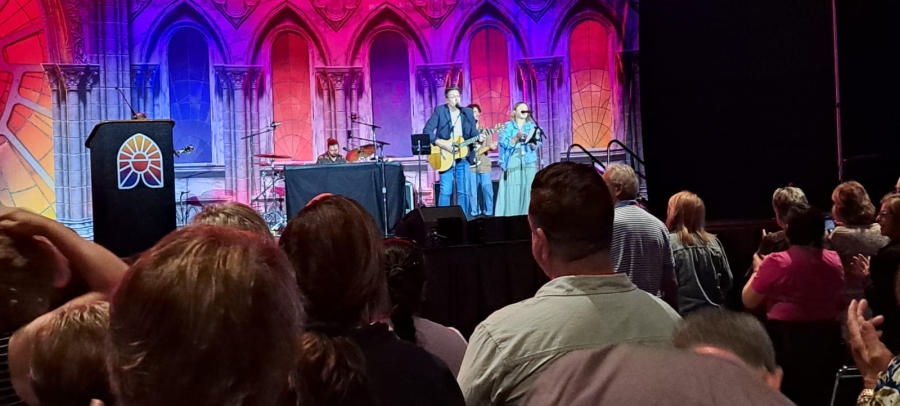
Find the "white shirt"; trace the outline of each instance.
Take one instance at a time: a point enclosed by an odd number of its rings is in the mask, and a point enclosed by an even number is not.
[[[462,136],[462,127],[460,113],[462,112],[458,109],[456,112],[450,111],[451,121],[453,125],[454,129],[453,134],[453,138]]]

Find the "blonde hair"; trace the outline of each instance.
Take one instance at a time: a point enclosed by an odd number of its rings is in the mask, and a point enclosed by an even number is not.
[[[666,225],[669,231],[675,233],[680,241],[687,246],[695,245],[694,234],[702,241],[704,245],[709,243],[713,236],[705,231],[705,206],[702,200],[694,193],[687,191],[682,191],[672,196],[669,200],[667,214]]]
[[[627,165],[614,163],[609,165],[606,169],[606,176],[604,177],[608,182],[612,192],[615,193],[616,186],[621,188],[620,196],[613,196],[623,200],[636,199],[639,187],[637,176],[633,169]]]
[[[193,224],[202,224],[229,227],[251,232],[270,238],[274,238],[267,224],[260,214],[248,205],[236,202],[229,202],[225,203],[215,204],[205,206],[201,212],[194,216],[191,222]]]
[[[516,114],[515,112],[517,107],[521,105],[526,105],[527,103],[523,101],[522,101],[515,103],[512,109],[510,114],[511,116],[511,121],[516,121]],[[532,114],[531,113],[527,113],[526,123],[527,122],[533,122]]]
[[[289,263],[272,239],[227,227],[196,225],[181,229],[170,234],[141,256],[121,282],[111,305],[109,366],[111,380],[119,401],[130,406],[170,404],[271,405],[286,392],[299,355],[299,342],[304,314],[299,293]]]
[[[46,406],[76,404],[87,405],[95,398],[109,405],[113,404],[106,362],[106,342],[109,330],[109,304],[105,301],[98,300],[88,303],[68,304],[57,310],[49,321],[38,328],[33,342],[31,363],[32,385],[35,394],[41,404]]]
[[[777,217],[783,221],[787,221],[788,214],[792,208],[807,204],[808,202],[804,192],[799,188],[791,186],[779,188],[774,192],[772,199],[772,205]]]

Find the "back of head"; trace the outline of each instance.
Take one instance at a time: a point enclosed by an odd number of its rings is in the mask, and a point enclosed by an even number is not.
[[[825,218],[821,211],[809,205],[801,205],[790,210],[787,217],[787,228],[785,231],[785,235],[792,246],[808,246],[821,248],[824,242],[825,226],[824,222]]]
[[[753,315],[715,308],[709,308],[696,311],[686,316],[673,333],[673,343],[676,348],[695,350],[699,348],[710,347],[727,351],[735,355],[752,368],[772,373],[777,370],[774,348],[770,337],[760,322]]]
[[[258,234],[269,238],[273,238],[268,226],[264,219],[251,207],[241,203],[233,202],[214,204],[205,206],[202,211],[192,218],[191,223],[229,227]]]
[[[87,405],[94,399],[102,400],[106,405],[114,405],[106,364],[106,342],[109,330],[109,304],[103,300],[87,303],[68,304],[54,312],[53,317],[39,328],[34,337],[31,362],[32,386],[35,394],[42,406]]]
[[[668,206],[666,224],[669,231],[675,233],[683,245],[695,245],[693,237],[695,234],[704,244],[709,243],[710,236],[705,230],[705,206],[702,200],[694,193],[687,191],[682,191],[672,196],[669,201]]]
[[[170,234],[141,256],[122,281],[111,305],[109,363],[111,380],[120,402],[127,405],[194,404],[250,405],[271,404],[284,393],[297,358],[303,313],[300,297],[288,262],[272,240],[233,228],[198,225],[184,228]]]
[[[790,209],[799,205],[808,205],[807,199],[804,193],[800,188],[788,186],[776,190],[773,195],[772,202],[773,209],[779,219],[786,220]]]
[[[609,184],[610,189],[619,191],[619,196],[614,196],[621,200],[627,200],[636,199],[638,192],[639,184],[637,176],[634,170],[630,166],[622,164],[611,164],[605,169],[604,178]]]
[[[0,232],[0,333],[11,332],[33,320],[49,310],[54,290],[54,282],[56,263],[52,254],[39,242],[30,236],[14,236]]]
[[[296,275],[297,283],[307,302],[307,312],[311,328],[318,324],[342,324],[354,326],[367,319],[367,311],[386,298],[385,276],[381,270],[382,254],[381,239],[373,219],[360,204],[346,197],[333,195],[314,200],[288,222],[279,242],[282,250],[286,253]]]
[[[388,290],[392,307],[391,312],[391,319],[395,331],[400,338],[411,342],[416,343],[416,332],[412,317],[419,311],[423,298],[423,292],[425,281],[424,256],[422,250],[413,242],[400,239],[392,239],[384,241],[384,264],[383,268],[387,278]]]
[[[592,254],[609,253],[612,237],[614,208],[609,190],[603,179],[592,166],[570,162],[559,162],[551,165],[538,172],[532,184],[529,218],[533,231],[539,228],[543,230],[550,246],[550,255],[561,261],[570,262],[582,259]]]
[[[853,226],[860,226],[869,225],[875,222],[876,210],[865,189],[862,185],[855,181],[843,182],[835,188],[832,195],[832,199],[835,205],[835,213],[840,221],[846,225]]]
[[[358,202],[342,196],[330,195],[313,200],[297,215],[289,221],[279,242],[290,261],[296,274],[297,283],[307,300],[309,320],[301,341],[301,358],[298,364],[298,383],[301,403],[318,405],[371,404],[372,394],[368,386],[364,356],[347,334],[362,323],[368,322],[381,302],[387,300],[385,276],[381,269],[382,259],[381,240],[373,219]]]

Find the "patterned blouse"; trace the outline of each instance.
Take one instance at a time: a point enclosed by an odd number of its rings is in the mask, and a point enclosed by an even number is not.
[[[881,406],[900,405],[900,356],[893,358],[887,369],[880,376],[874,392],[874,398],[869,402],[869,406]]]

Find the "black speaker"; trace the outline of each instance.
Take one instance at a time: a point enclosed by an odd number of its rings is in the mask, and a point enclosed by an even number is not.
[[[460,206],[450,206],[446,207],[424,207],[416,209],[406,214],[397,224],[395,230],[395,236],[413,240],[423,247],[449,246],[466,244],[466,218],[465,214]]]
[[[521,216],[503,217],[484,217],[471,220],[468,225],[468,240],[469,244],[479,244],[509,241],[528,241],[531,237],[531,231],[526,214]]]

